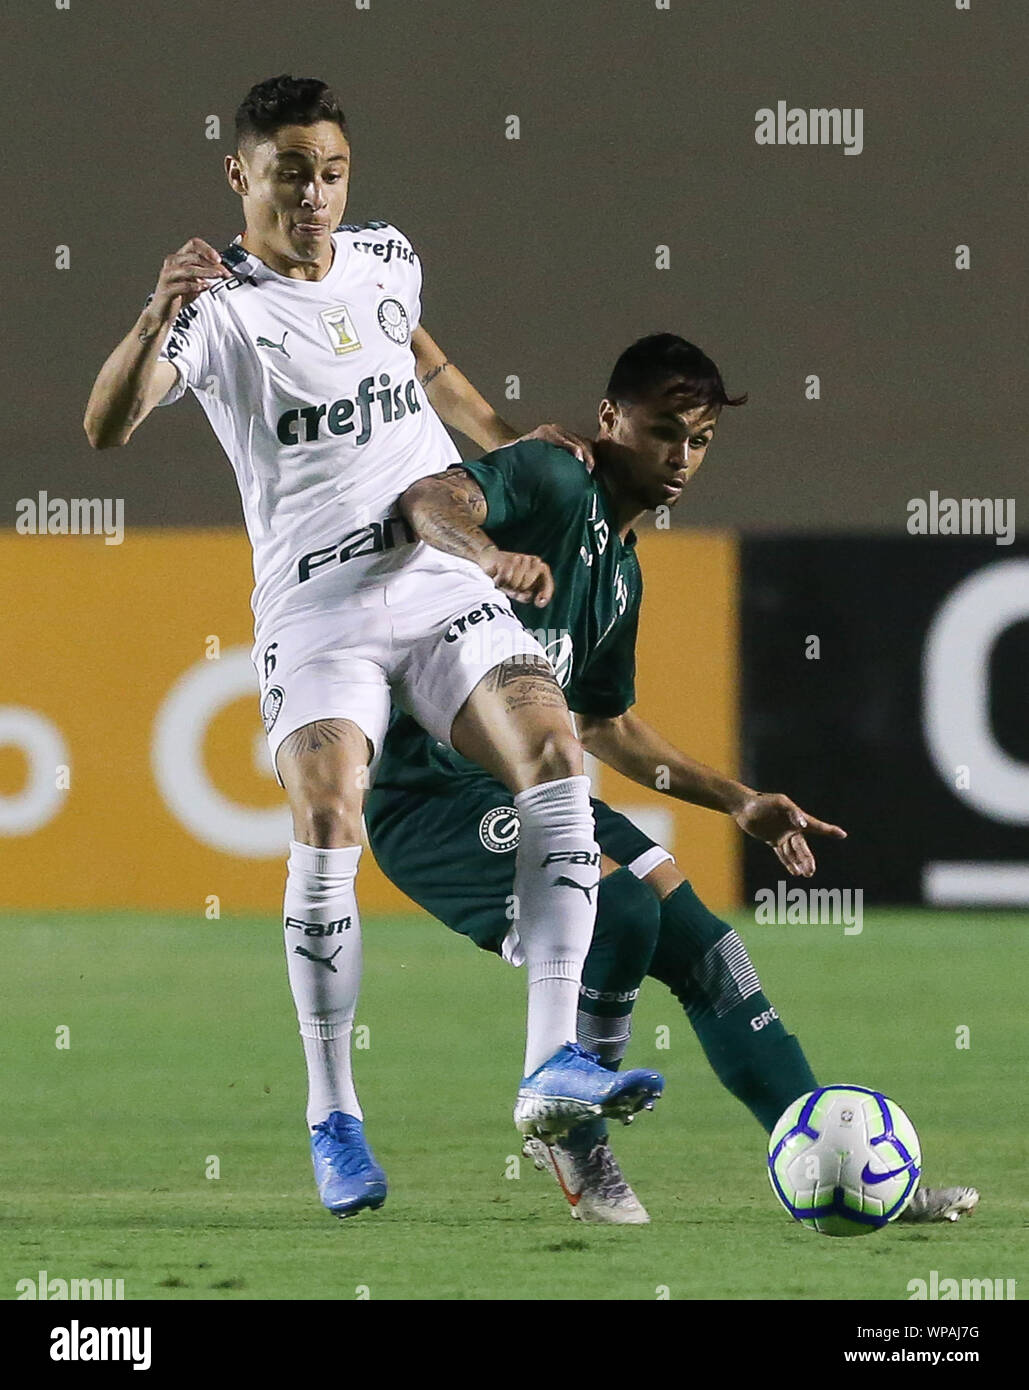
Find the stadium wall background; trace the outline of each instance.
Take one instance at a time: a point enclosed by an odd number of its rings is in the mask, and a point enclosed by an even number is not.
[[[684,749],[765,789],[786,791],[809,811],[847,826],[851,840],[823,850],[816,886],[861,888],[870,902],[1029,902],[1029,750],[1025,721],[1029,676],[1029,545],[859,537],[743,538],[720,532],[650,532],[639,541],[646,586],[637,671],[638,711]],[[123,545],[106,547],[100,537],[0,537],[5,616],[6,680],[0,715],[0,828],[3,905],[18,908],[123,908],[196,911],[277,911],[289,826],[281,792],[270,773],[249,653],[250,550],[240,529],[130,531]],[[783,876],[769,850],[743,840],[727,818],[677,804],[594,765],[595,787],[667,844],[707,901],[720,910],[738,905]],[[369,854],[362,865],[362,903],[368,911],[401,910],[408,901],[380,875]]]
[[[0,568],[6,605],[5,640],[9,656],[0,721],[0,841],[3,845],[2,904],[22,908],[124,908],[204,911],[212,895],[220,912],[278,910],[290,821],[268,760],[250,655],[250,550],[242,529],[130,531],[123,545],[108,547],[98,537],[0,536]],[[736,540],[721,534],[643,536],[639,545],[647,589],[638,670],[639,709],[673,739],[723,767],[736,762]],[[710,901],[727,907],[737,896],[740,850],[733,827],[722,817],[675,804],[604,769],[595,781],[604,797],[630,810],[655,836],[681,852]],[[362,862],[362,907],[369,911],[401,909],[410,903],[379,874],[369,853]]]
[[[99,365],[131,326],[167,254],[197,235],[222,248],[242,230],[239,199],[227,186],[222,161],[234,147],[233,111],[252,83],[286,70],[324,78],[338,91],[350,123],[354,156],[347,220],[388,219],[410,239],[424,266],[423,325],[481,392],[520,431],[549,419],[588,432],[615,357],[642,333],[676,331],[707,349],[749,404],[725,419],[687,507],[689,525],[737,530],[903,532],[913,495],[1025,497],[1024,60],[1029,40],[1029,5],[941,0],[725,4],[724,0],[560,0],[371,0],[305,0],[301,25],[283,0],[248,0],[244,25],[235,7],[74,2],[5,5],[7,122],[51,176],[36,178],[22,217],[12,218],[0,350],[5,382],[0,516],[10,525],[19,499],[45,487],[53,497],[121,496],[130,525],[236,526],[239,490],[196,401],[155,413],[125,451],[91,453],[80,422]],[[863,109],[864,150],[757,144],[755,114],[782,99],[795,106]],[[39,121],[39,92],[59,88],[67,120]],[[509,112],[520,115],[519,139],[508,138]]]

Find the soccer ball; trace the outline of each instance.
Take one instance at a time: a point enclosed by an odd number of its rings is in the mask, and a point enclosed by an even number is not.
[[[831,1236],[865,1235],[890,1223],[908,1205],[918,1185],[921,1169],[920,1145],[916,1131],[902,1108],[879,1092],[858,1086],[834,1085],[822,1087],[795,1100],[780,1117],[769,1139],[768,1168],[772,1188],[787,1211],[807,1228]]]

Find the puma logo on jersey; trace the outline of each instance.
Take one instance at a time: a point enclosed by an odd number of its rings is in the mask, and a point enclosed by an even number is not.
[[[265,347],[274,349],[282,352],[288,359],[292,356],[285,347],[285,339],[288,334],[288,330],[283,333],[282,343],[276,343],[262,336],[258,336],[255,343],[259,347]]]

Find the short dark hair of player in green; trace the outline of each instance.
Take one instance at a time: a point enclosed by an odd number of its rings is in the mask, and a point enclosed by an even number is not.
[[[733,398],[728,396],[719,368],[699,347],[674,334],[662,333],[646,336],[636,341],[621,354],[612,371],[605,394],[606,398],[619,404],[635,404],[672,379],[681,384],[681,393],[685,402],[694,407],[709,406],[716,408],[743,405],[747,399],[746,394]]]
[[[326,83],[314,78],[297,78],[285,74],[254,84],[236,111],[235,122],[237,149],[242,150],[244,144],[252,144],[286,126],[294,125],[307,126],[324,121],[335,122],[349,142],[350,137],[344,113],[338,100]]]

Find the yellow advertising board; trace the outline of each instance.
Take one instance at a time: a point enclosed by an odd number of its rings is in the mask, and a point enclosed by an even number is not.
[[[256,675],[250,662],[250,550],[241,530],[128,530],[122,544],[106,545],[102,536],[8,535],[0,538],[4,657],[0,702],[0,905],[21,908],[176,910],[279,911],[290,825],[283,795],[272,774],[258,711]],[[647,533],[639,543],[646,584],[637,683],[639,712],[686,752],[731,771],[736,765],[736,547],[732,537],[715,534]],[[737,900],[736,829],[726,818],[681,805],[594,767],[595,791],[616,806],[633,808],[661,836],[711,907],[726,908]],[[383,877],[366,851],[359,880],[363,912],[399,911],[411,905]]]

